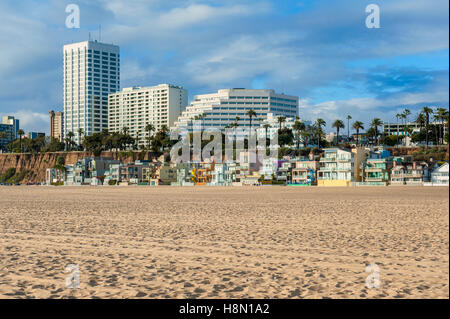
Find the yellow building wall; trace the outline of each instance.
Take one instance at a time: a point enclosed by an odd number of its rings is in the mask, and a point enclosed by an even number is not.
[[[333,187],[347,187],[351,185],[351,182],[346,180],[318,180],[317,182],[317,186],[322,187],[330,186]]]
[[[362,182],[361,170],[360,165],[368,158],[369,152],[369,151],[361,147],[359,147],[352,149],[353,156],[354,160],[354,177],[356,182]]]

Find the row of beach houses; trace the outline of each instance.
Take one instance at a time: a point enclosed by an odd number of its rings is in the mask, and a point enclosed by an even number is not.
[[[382,148],[360,148],[351,149],[331,148],[325,149],[321,155],[315,155],[311,153],[306,157],[285,157],[281,159],[267,158],[260,161],[255,160],[256,156],[247,152],[240,152],[239,161],[231,163],[200,162],[184,163],[177,164],[158,161],[136,161],[132,163],[125,164],[118,160],[107,158],[86,158],[79,160],[74,164],[65,166],[65,171],[53,168],[47,170],[46,179],[46,185],[64,184],[69,186],[90,185],[141,185],[158,186],[162,185],[183,186],[247,186],[251,185],[324,186],[393,186],[397,185],[418,186],[449,186],[449,163],[439,165],[433,161],[427,162],[414,161],[413,156],[391,156],[390,152]]]

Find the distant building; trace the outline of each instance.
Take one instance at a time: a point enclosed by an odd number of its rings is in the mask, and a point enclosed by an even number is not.
[[[54,138],[55,138],[61,142],[63,142],[64,136],[64,113],[62,112],[54,112],[52,109],[49,113],[50,119],[50,136]]]
[[[45,137],[45,133],[34,132],[30,132],[28,133],[27,133],[26,137],[30,139],[34,139],[38,137]]]
[[[161,129],[164,124],[168,129],[173,125],[187,105],[187,91],[181,87],[167,84],[162,84],[152,87],[135,87],[125,88],[121,91],[109,95],[108,105],[109,115],[108,131],[113,132],[120,132],[125,126],[128,130],[128,133],[135,138],[139,138],[139,145],[147,145],[149,134],[145,129],[147,124],[152,124],[155,129],[152,134]]]
[[[1,151],[5,151],[8,144],[18,138],[19,124],[20,123],[18,119],[16,119],[12,116],[4,116],[2,117],[2,121],[0,124],[0,149]]]
[[[388,135],[397,135],[402,136],[409,135],[411,134],[407,133],[407,129],[412,130],[412,133],[419,133],[421,128],[420,124],[416,122],[409,122],[405,124],[403,123],[389,123],[385,122],[387,123],[383,123],[383,134]],[[438,121],[434,122],[430,122],[430,126],[435,124],[443,130],[443,135],[447,134],[448,129],[446,123],[441,121]],[[424,125],[421,126],[424,128]]]
[[[63,49],[64,71],[64,92],[63,96],[64,102],[64,132],[63,136],[67,136],[68,131],[74,133],[74,141],[81,143],[81,136],[78,130],[83,129],[83,134],[88,136],[100,131],[108,129],[108,95],[117,91],[120,89],[120,50],[118,46],[109,44],[100,43],[96,41],[85,41],[66,45],[65,44]]]

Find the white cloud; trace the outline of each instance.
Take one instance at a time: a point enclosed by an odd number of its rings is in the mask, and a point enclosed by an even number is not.
[[[28,110],[20,110],[16,112],[8,115],[12,115],[13,116],[20,121],[20,126],[26,133],[30,131],[37,132],[44,132],[49,134],[49,129],[50,121],[48,113],[41,113]]]

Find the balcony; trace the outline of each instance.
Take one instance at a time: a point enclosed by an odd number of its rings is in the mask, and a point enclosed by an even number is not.
[[[320,162],[335,162],[337,161],[337,157],[322,157],[321,159],[320,157]]]

